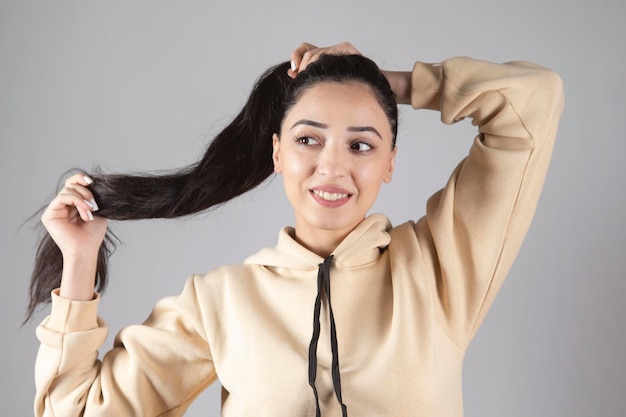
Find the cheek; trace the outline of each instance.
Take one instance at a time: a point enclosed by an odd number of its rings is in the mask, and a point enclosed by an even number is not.
[[[307,192],[310,184],[309,180],[311,177],[310,164],[303,158],[290,154],[281,160],[282,170],[281,174],[285,193],[287,198],[295,209],[299,210]]]
[[[379,164],[362,164],[358,166],[355,177],[362,187],[366,188],[375,192],[378,192],[378,190],[382,184],[386,174],[386,166]]]
[[[296,152],[287,154],[285,152],[281,160],[282,174],[286,183],[291,183],[307,177],[311,175],[313,164],[309,159],[303,157]]]

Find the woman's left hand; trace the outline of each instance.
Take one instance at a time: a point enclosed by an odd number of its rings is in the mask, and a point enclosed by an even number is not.
[[[329,47],[318,47],[312,44],[304,42],[293,51],[290,58],[291,67],[288,71],[288,75],[293,78],[301,71],[302,71],[312,62],[316,61],[322,54],[346,55],[361,54],[353,45],[347,42],[343,42]]]

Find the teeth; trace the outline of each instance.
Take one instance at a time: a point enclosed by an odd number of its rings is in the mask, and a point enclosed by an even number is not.
[[[346,193],[331,193],[318,190],[313,190],[313,193],[318,196],[324,199],[324,200],[333,201],[339,200],[345,198],[346,198],[350,195]]]

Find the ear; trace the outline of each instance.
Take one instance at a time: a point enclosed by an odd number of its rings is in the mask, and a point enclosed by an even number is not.
[[[393,172],[395,168],[395,159],[397,151],[397,146],[394,146],[394,150],[390,153],[388,167],[386,174],[383,180],[385,183],[389,183],[393,180],[392,179]]]
[[[273,152],[272,156],[274,167],[274,172],[276,173],[280,173],[282,172],[282,168],[281,166],[279,153],[280,149],[280,139],[278,136],[278,134],[274,133],[272,138],[273,144]]]

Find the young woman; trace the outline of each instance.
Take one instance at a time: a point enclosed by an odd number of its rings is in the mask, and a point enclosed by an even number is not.
[[[31,309],[52,297],[52,312],[36,330],[41,345],[37,360],[35,414],[39,416],[180,416],[199,393],[218,378],[223,386],[222,411],[223,416],[462,416],[461,373],[464,354],[512,264],[533,215],[547,168],[563,103],[562,84],[557,74],[529,62],[498,64],[458,57],[439,64],[416,63],[412,72],[382,72],[348,43],[324,49],[305,43],[293,52],[290,62],[271,68],[261,77],[240,115],[215,138],[200,163],[168,176],[74,175],[41,216],[51,238],[42,243],[33,275]],[[93,291],[106,283],[106,220],[181,216],[194,213],[235,197],[262,182],[273,171],[283,176],[286,193],[295,210],[295,228],[286,227],[280,232],[277,247],[260,250],[242,265],[222,267],[208,273],[190,277],[181,295],[160,301],[144,324],[125,328],[118,334],[114,348],[99,361],[96,352],[106,338],[107,326],[96,316],[99,296]],[[447,185],[428,200],[426,217],[393,227],[383,215],[367,215],[383,182],[391,181],[396,153],[397,103],[439,111],[445,124],[470,117],[479,130],[468,155],[454,171]]]

